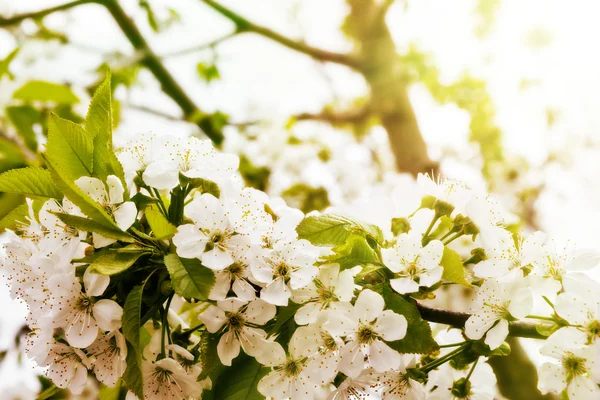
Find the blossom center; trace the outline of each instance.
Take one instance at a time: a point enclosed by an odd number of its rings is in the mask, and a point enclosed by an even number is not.
[[[243,278],[243,274],[246,266],[244,264],[237,262],[235,262],[225,269],[229,274],[232,279],[237,278]]]
[[[327,287],[319,280],[315,280],[315,284],[317,288],[318,300],[321,303],[325,306],[329,305],[329,303],[333,302],[338,300],[337,296],[336,296],[332,287]]]
[[[592,342],[594,341],[596,337],[600,337],[600,321],[598,320],[594,320],[588,324],[586,328],[586,330],[588,334],[588,339],[591,343]]]
[[[299,360],[290,359],[283,365],[283,370],[286,375],[290,377],[294,377],[299,375],[302,369],[302,364]]]
[[[79,311],[82,311],[86,313],[91,313],[93,304],[91,300],[88,296],[85,295],[81,295],[76,301],[74,308]]]
[[[157,366],[156,365],[155,369],[152,374],[155,379],[160,383],[158,384],[170,384],[173,380],[172,375],[173,375],[172,371],[167,370]]]
[[[377,340],[377,335],[370,325],[363,325],[359,327],[358,334],[358,342],[362,344],[368,344],[372,343],[376,338]]]
[[[562,365],[566,372],[569,380],[572,380],[574,377],[585,374],[587,370],[585,363],[586,363],[586,359],[582,357],[577,356],[571,352],[567,352],[563,357],[562,361]]]
[[[228,319],[227,323],[230,328],[231,329],[235,331],[239,331],[244,327],[245,323],[245,317],[241,314],[237,313],[233,313],[228,315]]]
[[[288,278],[291,271],[291,267],[287,264],[283,262],[278,264],[275,267],[275,273],[276,277],[281,277],[285,279]]]

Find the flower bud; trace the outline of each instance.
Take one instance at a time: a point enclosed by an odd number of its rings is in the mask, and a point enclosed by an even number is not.
[[[391,222],[391,229],[394,236],[397,236],[403,233],[407,233],[411,228],[409,221],[405,218],[393,218]]]

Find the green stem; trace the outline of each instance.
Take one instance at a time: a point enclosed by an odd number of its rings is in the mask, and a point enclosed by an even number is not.
[[[527,315],[526,318],[535,319],[550,321],[554,322],[555,321],[554,318],[550,317],[541,316],[535,315]]]
[[[435,360],[421,368],[422,371],[426,373],[440,366],[449,361],[461,353],[466,347],[466,343],[445,355]]]
[[[442,244],[447,245],[456,239],[464,235],[463,234],[462,232],[457,232],[455,235],[449,238]]]
[[[469,380],[471,376],[474,371],[479,360],[479,357],[478,357],[473,364],[467,376],[466,377],[466,381],[468,381]]]
[[[6,27],[18,24],[19,23],[26,19],[40,19],[46,16],[55,12],[64,11],[76,7],[80,5],[88,4],[98,2],[95,0],[78,0],[76,1],[72,1],[64,4],[49,8],[34,12],[26,13],[13,16],[8,18],[0,17],[0,27]]]
[[[463,345],[467,343],[467,341],[465,341],[461,342],[455,343],[443,345],[439,345],[440,348],[448,348],[455,347]]]
[[[426,246],[429,241],[430,240],[427,240],[429,235],[435,224],[438,221],[439,217],[437,214],[435,214],[431,222],[423,235],[422,241],[422,245],[425,246]]]
[[[161,196],[159,192],[156,188],[152,188],[152,190],[159,203],[159,207],[161,210],[161,211],[165,217],[168,217],[168,213],[165,205]]]

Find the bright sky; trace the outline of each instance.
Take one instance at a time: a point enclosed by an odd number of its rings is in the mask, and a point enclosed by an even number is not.
[[[504,142],[509,153],[520,154],[536,165],[545,161],[550,153],[567,149],[573,156],[569,168],[548,167],[544,173],[550,180],[548,194],[542,197],[539,208],[543,227],[562,240],[569,238],[588,246],[598,246],[595,228],[600,221],[600,167],[598,149],[600,145],[600,73],[600,52],[596,51],[600,28],[596,18],[600,13],[600,3],[594,0],[503,0],[489,35],[480,40],[473,34],[478,19],[473,12],[476,2],[472,0],[413,0],[407,4],[399,0],[389,13],[388,22],[400,52],[411,43],[417,43],[420,49],[431,52],[446,81],[451,82],[467,70],[474,76],[485,79],[497,110],[497,122],[504,132]],[[231,39],[219,46],[217,61],[222,79],[209,85],[199,82],[195,69],[196,63],[213,59],[210,51],[168,58],[167,65],[197,103],[206,111],[221,110],[231,114],[235,122],[266,118],[282,124],[289,115],[301,112],[316,112],[336,99],[343,105],[366,93],[366,86],[361,77],[341,66],[317,64],[309,58],[261,38],[248,34]],[[30,77],[87,85],[94,77],[94,70],[101,60],[100,53],[118,50],[131,55],[130,47],[110,17],[99,5],[88,5],[66,14],[49,16],[46,21],[51,28],[66,28],[76,47],[60,50],[47,44],[25,46],[13,69],[21,82]],[[225,4],[250,19],[292,37],[303,38],[310,44],[331,50],[348,50],[352,47],[339,30],[346,12],[344,0],[222,0]],[[152,33],[137,5],[138,0],[121,0],[132,14],[157,54],[164,54],[208,42],[231,31],[231,24],[197,0],[150,0],[158,11],[168,4],[179,12],[183,21],[159,36]],[[454,106],[438,106],[423,87],[415,86],[410,92],[424,135],[433,149],[448,145],[462,148],[467,141],[469,118]],[[187,124],[168,121],[139,112],[129,112],[120,126],[118,141],[145,131],[185,134],[192,128]],[[142,85],[127,94],[117,93],[121,100],[178,115],[179,109],[157,90],[157,84],[148,73],[143,73]],[[21,12],[35,10],[64,2],[45,0],[0,0],[0,11]],[[8,32],[0,32],[0,58],[12,50],[15,44]],[[557,122],[550,128],[546,123],[548,110],[555,112]],[[3,290],[0,294],[0,307],[8,306],[8,296]],[[11,92],[4,85],[0,98]]]

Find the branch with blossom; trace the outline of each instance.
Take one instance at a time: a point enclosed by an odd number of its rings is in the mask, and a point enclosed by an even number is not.
[[[339,212],[305,214],[258,190],[242,186],[237,156],[217,152],[209,141],[145,133],[121,149],[113,150],[110,76],[93,96],[84,126],[52,115],[44,157],[47,169],[33,166],[0,174],[0,191],[27,195],[27,204],[10,213],[2,223],[11,228],[0,265],[9,278],[12,296],[28,304],[28,355],[58,387],[81,394],[89,375],[128,398],[149,399],[245,398],[306,399],[380,395],[384,399],[411,398],[494,398],[495,379],[486,360],[509,354],[508,335],[547,340],[540,351],[551,359],[540,367],[540,391],[566,394],[570,399],[596,399],[599,393],[600,318],[597,283],[585,272],[597,266],[600,256],[596,251],[567,248],[558,250],[540,231],[523,238],[506,230],[501,212],[489,196],[452,181],[437,182],[422,174],[417,179],[418,188],[389,204],[417,195],[420,202],[411,212],[393,211],[394,217],[377,223]],[[469,314],[431,308],[427,304],[443,286],[460,286],[476,291],[477,299]],[[439,323],[459,329],[440,329]]]

